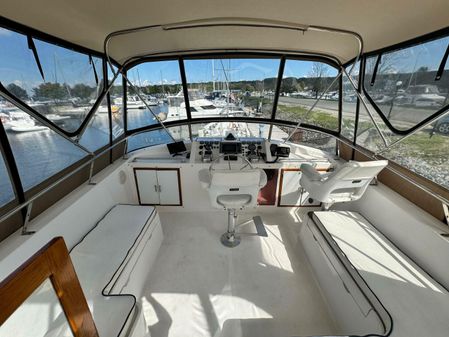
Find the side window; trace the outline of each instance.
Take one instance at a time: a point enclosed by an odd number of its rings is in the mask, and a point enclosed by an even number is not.
[[[406,131],[418,124],[448,104],[449,88],[449,63],[443,64],[443,56],[449,44],[449,36],[439,39],[423,43],[402,49],[384,53],[367,58],[365,76],[364,87],[370,99],[380,112],[396,130]]]
[[[92,117],[85,131],[80,140],[80,144],[82,145],[91,151],[95,151],[109,144],[109,113],[107,104],[107,100],[108,99],[104,98],[101,104],[96,111]]]
[[[331,130],[337,131],[339,127],[339,80],[335,81],[331,88],[327,89],[338,74],[337,70],[333,67],[325,63],[308,61],[292,60],[287,60],[286,62],[281,85],[279,101],[277,106],[276,119],[300,122],[320,127]],[[317,99],[320,95],[324,95],[320,101],[312,111],[309,111]]]
[[[24,191],[28,190],[85,157],[88,154],[74,145],[50,129],[40,124],[32,117],[16,108],[11,107],[10,114],[12,118],[8,117],[3,124],[7,132],[8,139],[16,162]]]
[[[1,28],[0,41],[0,64],[0,82],[10,93],[23,101],[55,124],[67,131],[72,132],[77,130],[99,96],[102,90],[103,81],[102,60],[99,58],[80,53],[36,39],[28,39],[25,35]]]

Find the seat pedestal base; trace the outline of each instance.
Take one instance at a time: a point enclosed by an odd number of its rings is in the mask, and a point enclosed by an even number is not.
[[[235,209],[230,208],[229,210],[228,208],[228,225],[227,232],[225,233],[221,236],[220,240],[223,245],[227,247],[235,247],[240,244],[240,237],[236,235],[235,231],[236,227],[237,218],[237,214]]]
[[[224,246],[232,248],[237,246],[239,245],[241,241],[240,237],[234,234],[235,233],[231,233],[225,232],[227,233],[222,234],[220,240],[221,242]]]

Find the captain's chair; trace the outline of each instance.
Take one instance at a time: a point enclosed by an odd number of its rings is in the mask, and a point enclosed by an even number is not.
[[[364,162],[350,161],[337,167],[333,172],[325,174],[319,174],[311,164],[302,164],[301,169],[302,173],[300,181],[301,186],[309,193],[310,198],[314,199],[323,203],[324,209],[327,210],[335,203],[353,201],[360,199],[373,179],[381,170],[387,166],[388,161],[384,160],[378,161],[370,161]]]
[[[203,186],[208,191],[211,204],[214,208],[227,210],[228,214],[228,227],[227,232],[222,235],[221,242],[228,247],[236,247],[240,242],[240,237],[236,234],[237,210],[241,210],[248,207],[253,207],[257,206],[257,199],[260,189],[266,185],[267,181],[267,176],[263,170],[253,168],[248,161],[244,169],[231,169],[231,165],[228,169],[214,169],[212,164],[209,170],[204,170],[200,171],[200,180]],[[255,217],[254,220],[258,233],[264,230],[260,217]]]

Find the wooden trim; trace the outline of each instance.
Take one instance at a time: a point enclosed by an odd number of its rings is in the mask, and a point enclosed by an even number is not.
[[[278,195],[278,199],[277,206],[280,207],[301,207],[297,205],[285,205],[281,204],[282,190],[283,183],[284,177],[284,172],[289,171],[300,171],[300,168],[282,168],[281,170],[280,168],[280,173]]]
[[[56,237],[43,247],[29,259],[5,279],[0,284],[0,326],[4,323],[15,311],[45,280],[49,278],[51,282],[64,312],[73,334],[76,337],[99,337],[98,333],[92,316],[72,263],[66,246],[62,237]]]
[[[177,168],[178,182],[178,188],[180,204],[179,206],[183,206],[182,193],[181,177],[180,173],[180,170],[181,169]]]
[[[293,172],[297,171],[301,171],[301,169],[299,168],[281,168],[280,170],[279,189],[277,207],[319,207],[319,205],[316,206],[312,205],[289,205],[281,204],[282,190],[284,172],[288,171]],[[328,169],[317,169],[317,171],[322,172],[328,172]]]
[[[180,168],[157,168],[137,167],[133,167],[133,171],[135,180],[136,188],[139,204],[145,206],[183,206],[182,194],[181,181]],[[158,171],[177,171],[178,182],[179,204],[150,204],[142,203],[141,201],[138,182],[136,172],[137,170],[141,170]]]

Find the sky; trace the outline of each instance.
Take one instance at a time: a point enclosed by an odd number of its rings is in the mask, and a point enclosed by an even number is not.
[[[27,38],[23,35],[0,28],[0,80],[4,84],[15,83],[30,92],[32,88],[44,82],[36,64],[32,51],[28,47]],[[60,47],[34,39],[34,41],[44,73],[45,79],[48,82],[68,83],[72,85],[76,83],[84,83],[88,85],[95,86],[96,84],[92,66],[87,55],[74,52],[64,48]],[[93,58],[100,81],[102,74],[101,60],[97,58]]]
[[[207,59],[203,60],[184,60],[187,83],[194,83],[211,82],[214,78],[216,82],[254,80],[261,80],[265,78],[276,78],[278,75],[280,60],[276,59]],[[141,64],[129,71],[129,78],[135,84],[147,85],[152,84],[173,84],[181,82],[178,64],[178,61],[161,61]],[[286,64],[283,77],[308,77],[311,71],[312,62],[308,61],[297,61],[289,60]],[[328,76],[335,76],[338,72],[329,66]]]
[[[193,83],[214,81],[237,80],[260,80],[264,78],[278,77],[279,59],[218,59],[208,60],[185,60],[185,65],[187,81]],[[32,94],[32,88],[43,82],[32,53],[28,48],[26,36],[0,28],[0,80],[3,84],[16,83]],[[95,87],[95,80],[89,59],[86,55],[78,53],[34,39],[35,43],[44,72],[46,81],[71,84],[82,83]],[[439,64],[449,42],[449,38],[444,38],[415,47],[400,54],[400,62],[395,61],[388,71],[392,72],[409,71],[425,65],[433,70],[438,68]],[[181,82],[178,61],[161,61],[141,64],[129,71],[129,77],[133,83],[145,85],[165,83],[166,84],[176,84]],[[313,62],[288,60],[282,77],[306,77],[310,75]],[[101,76],[101,61],[94,58],[96,65],[97,73]],[[338,72],[329,66],[328,71],[328,76],[334,76]],[[383,63],[380,68],[382,71]]]

